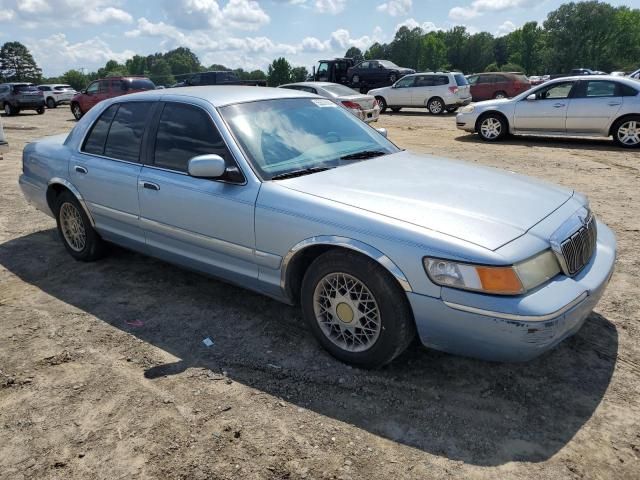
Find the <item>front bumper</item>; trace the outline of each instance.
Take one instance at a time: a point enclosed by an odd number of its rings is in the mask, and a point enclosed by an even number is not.
[[[471,113],[457,113],[456,118],[456,127],[461,130],[469,132],[475,132],[475,127],[478,116],[473,112]]]
[[[590,262],[580,274],[573,278],[560,275],[547,284],[532,292],[507,302],[499,297],[475,294],[484,303],[491,299],[491,310],[485,305],[465,305],[444,299],[409,293],[408,298],[412,307],[419,335],[424,345],[441,351],[493,361],[526,361],[539,356],[579,330],[602,296],[614,269],[616,250],[616,242],[613,233],[604,224],[598,224],[599,236],[596,250]],[[561,307],[557,308],[559,297],[565,297]]]

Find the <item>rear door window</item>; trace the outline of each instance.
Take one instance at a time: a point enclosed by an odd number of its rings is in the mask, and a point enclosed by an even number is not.
[[[420,75],[416,77],[415,86],[418,87],[429,87],[434,85],[434,76],[432,75]]]
[[[189,160],[195,156],[207,154],[216,154],[222,156],[229,165],[231,157],[223,140],[208,114],[203,110],[194,106],[176,103],[166,103],[161,114],[155,142],[154,161],[155,166],[187,173]]]
[[[435,85],[438,86],[448,85],[449,84],[449,80],[448,76],[447,76],[440,75],[435,77]]]
[[[118,108],[118,104],[111,106],[105,110],[94,124],[86,138],[81,151],[91,154],[98,155],[103,155],[106,141],[110,126],[113,119]]]
[[[121,103],[115,116],[111,124],[105,146],[104,155],[111,158],[132,162],[139,162],[142,138],[148,119],[152,104],[151,102],[131,102],[129,103]]]
[[[586,89],[584,91],[584,95],[586,98],[605,97],[612,97],[619,96],[617,93],[617,85],[615,82],[605,81],[587,81]]]

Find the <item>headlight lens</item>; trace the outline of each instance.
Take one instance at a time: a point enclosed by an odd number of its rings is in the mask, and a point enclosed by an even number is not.
[[[553,253],[547,250],[529,259],[512,266],[494,266],[476,265],[426,257],[424,261],[424,267],[430,279],[438,285],[492,294],[505,295],[518,295],[534,288],[552,278],[560,272],[560,267]]]
[[[472,105],[468,105],[463,107],[458,110],[459,113],[471,113],[474,111],[475,107]]]

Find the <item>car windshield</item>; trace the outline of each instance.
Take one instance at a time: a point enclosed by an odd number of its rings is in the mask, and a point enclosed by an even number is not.
[[[333,96],[348,96],[359,95],[358,92],[346,86],[337,84],[338,85],[332,85],[321,87]]]
[[[390,69],[397,68],[401,68],[397,66],[397,65],[390,61],[384,60],[382,60],[378,62],[380,64],[386,68]]]
[[[328,99],[277,99],[235,104],[221,108],[222,115],[253,166],[263,179],[268,180],[297,172],[309,172],[345,165],[359,159],[399,152],[398,148],[376,131]]]

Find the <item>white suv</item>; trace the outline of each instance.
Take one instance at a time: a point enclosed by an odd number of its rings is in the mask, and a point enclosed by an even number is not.
[[[41,85],[38,85],[38,89],[43,92],[46,104],[48,108],[55,108],[61,104],[68,104],[77,92],[70,85],[64,84],[45,84]]]
[[[426,107],[431,114],[439,114],[445,111],[453,112],[459,107],[469,104],[472,99],[469,83],[463,74],[459,72],[424,72],[408,75],[395,82],[392,86],[370,90],[368,94],[376,97],[383,113],[389,107],[394,113],[405,107]]]

